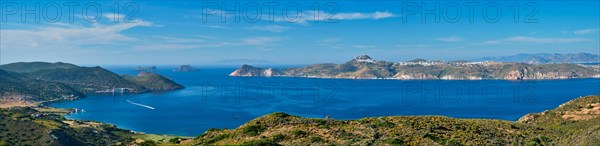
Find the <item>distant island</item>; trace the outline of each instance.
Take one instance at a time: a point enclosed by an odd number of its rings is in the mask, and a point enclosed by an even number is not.
[[[565,64],[535,64],[521,63],[499,62],[491,62],[487,61],[481,62],[457,61],[429,61],[422,59],[418,59],[402,62],[391,62],[375,60],[367,55],[362,55],[342,64],[337,64],[329,63],[309,65],[309,66],[298,68],[277,69],[271,68],[260,68],[244,64],[236,70],[231,73],[230,76],[245,76],[268,77],[276,76],[291,77],[326,78],[367,79],[430,79],[453,80],[473,80],[490,79],[513,80],[544,79],[560,79],[583,78],[600,78],[600,65]]]
[[[183,89],[185,87],[165,77],[158,74],[147,72],[143,72],[135,76],[123,75],[119,75],[100,67],[82,67],[71,64],[59,62],[58,63],[36,62],[19,62],[17,63],[6,64],[0,66],[0,79],[3,79],[0,83],[0,95],[2,98],[0,102],[4,106],[9,106],[12,104],[19,106],[35,105],[44,102],[65,99],[75,99],[83,97],[87,94],[98,94],[124,92],[136,94],[137,93]]]
[[[141,67],[137,67],[133,70],[137,71],[144,72],[156,72],[158,70],[156,66],[139,66]]]
[[[520,54],[509,56],[491,57],[487,57],[469,60],[472,61],[481,62],[481,61],[504,62],[515,62],[519,63],[540,64],[563,63],[600,63],[600,55],[587,53],[565,54],[560,54],[556,53],[552,54],[548,53],[539,53],[535,54]]]
[[[178,67],[173,70],[175,72],[186,72],[194,71],[198,70],[190,65],[182,65]]]

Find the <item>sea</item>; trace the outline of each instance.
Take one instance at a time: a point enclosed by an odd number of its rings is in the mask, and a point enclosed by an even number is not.
[[[68,119],[90,120],[113,124],[121,128],[152,134],[187,136],[197,136],[212,128],[221,128],[233,129],[253,119],[269,113],[280,112],[311,118],[323,118],[327,116],[332,118],[345,120],[384,116],[412,116],[431,115],[475,119],[493,119],[515,121],[528,113],[539,112],[555,108],[561,104],[573,99],[588,95],[600,95],[600,79],[532,80],[518,81],[496,80],[395,80],[373,79],[330,79],[287,77],[231,77],[227,75],[237,68],[233,66],[197,66],[199,70],[191,72],[172,72],[174,66],[158,66],[156,73],[163,75],[185,86],[185,89],[165,92],[156,92],[133,95],[119,94],[89,95],[82,99],[49,103],[50,106],[60,108],[77,108],[79,112],[66,115]],[[135,66],[100,66],[118,74],[136,75]]]

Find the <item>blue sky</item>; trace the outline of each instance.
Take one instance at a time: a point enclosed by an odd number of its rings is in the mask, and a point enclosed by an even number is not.
[[[204,1],[153,1],[149,2],[95,1],[77,2],[51,1],[37,2],[33,1],[21,2],[1,1],[0,20],[0,64],[23,61],[59,61],[80,64],[115,65],[138,64],[158,65],[195,64],[215,64],[222,60],[243,59],[268,60],[275,64],[342,63],[358,55],[367,54],[376,59],[392,61],[402,61],[417,58],[450,60],[509,55],[524,53],[575,53],[584,52],[596,54],[600,53],[600,13],[598,1],[557,1],[529,3],[525,2],[501,2],[485,1],[470,3],[459,1],[429,2],[357,1],[318,1],[318,8],[314,2],[296,2],[290,1],[271,3],[264,1],[239,1],[241,12],[225,14],[226,22],[222,22],[222,13],[235,8],[236,2]],[[65,4],[77,4],[72,15]],[[423,9],[434,9],[433,14],[423,14]],[[499,20],[494,20],[497,12],[496,7],[501,10]],[[23,9],[34,9],[39,5],[38,11],[28,11],[24,13]],[[469,6],[474,4],[473,13],[469,13]],[[515,23],[515,12],[518,8],[518,18]],[[260,19],[256,14],[256,10],[261,10]],[[267,6],[277,4],[272,10]],[[234,21],[236,14],[241,21]],[[98,13],[94,5],[103,11]],[[39,17],[40,21],[35,23],[35,17]],[[302,9],[297,12],[294,6]],[[114,10],[117,3],[119,11]],[[435,21],[436,15],[441,21]],[[472,14],[473,21],[468,20]]]

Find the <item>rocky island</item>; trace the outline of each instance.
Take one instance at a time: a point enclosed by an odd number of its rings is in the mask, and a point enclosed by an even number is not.
[[[186,72],[194,71],[198,70],[190,65],[182,65],[178,67],[173,70],[175,72]]]
[[[596,78],[600,78],[600,65],[594,65],[570,64],[567,63],[555,64],[536,64],[501,62],[486,62],[452,61],[429,61],[422,59],[418,59],[402,62],[391,62],[375,60],[366,55],[362,55],[342,64],[327,63],[310,65],[305,67],[297,68],[278,69],[268,68],[259,68],[248,65],[244,65],[231,73],[230,76],[245,76],[268,77],[274,76],[293,77],[324,78],[368,79],[431,79],[454,80],[473,80],[490,79],[513,80],[546,79]]]
[[[139,66],[141,67],[137,67],[133,70],[137,71],[144,72],[154,72],[158,70],[156,66]]]

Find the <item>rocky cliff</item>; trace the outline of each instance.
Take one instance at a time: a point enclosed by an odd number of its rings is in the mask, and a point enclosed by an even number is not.
[[[249,77],[252,76],[257,77],[261,76],[262,77],[281,76],[282,74],[278,71],[274,69],[270,68],[264,69],[257,67],[252,66],[244,64],[239,68],[233,72],[228,75],[233,76],[245,76]]]
[[[375,60],[366,55],[362,55],[342,64],[317,64],[299,68],[292,68],[280,70],[264,69],[248,65],[244,65],[230,74],[230,76],[278,76],[301,77],[326,78],[372,79],[432,79],[455,80],[468,80],[491,79],[514,80],[543,79],[560,79],[583,78],[596,78],[600,77],[600,69],[595,66],[576,64],[537,64],[515,63],[487,62],[478,62],[456,61],[451,62],[441,61],[429,61],[421,59],[417,59],[405,62],[390,62]]]

